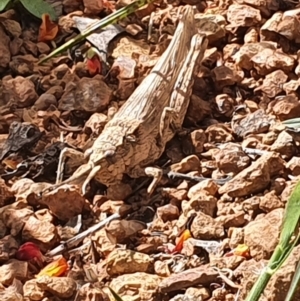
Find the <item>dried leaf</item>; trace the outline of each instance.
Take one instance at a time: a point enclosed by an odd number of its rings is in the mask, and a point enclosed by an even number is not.
[[[20,1],[27,11],[38,18],[42,18],[43,13],[44,14],[47,14],[52,17],[51,18],[52,20],[56,20],[57,18],[55,11],[52,6],[43,0],[20,0]]]
[[[49,41],[53,40],[56,36],[58,32],[58,26],[56,23],[52,22],[49,14],[43,14],[42,17],[42,23],[39,29],[39,34],[38,41],[40,42],[45,41]]]
[[[27,242],[22,245],[19,248],[15,255],[16,259],[23,261],[35,261],[39,266],[43,266],[42,265],[45,260],[45,258],[37,245],[31,242]]]
[[[66,260],[64,257],[60,257],[60,258],[47,265],[46,267],[42,269],[38,275],[36,275],[37,278],[46,275],[51,277],[55,276],[56,277],[62,276],[68,269],[68,265]]]
[[[186,229],[181,235],[175,247],[170,253],[172,254],[180,252],[182,250],[184,241],[185,241],[193,236],[191,235],[190,230]]]

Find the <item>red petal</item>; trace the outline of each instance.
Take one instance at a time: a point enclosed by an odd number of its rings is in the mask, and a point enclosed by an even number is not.
[[[15,255],[16,259],[23,261],[29,261],[36,262],[41,267],[44,261],[44,257],[39,248],[37,245],[31,242],[27,242],[22,245],[19,248]]]
[[[94,75],[101,72],[101,63],[97,55],[96,55],[92,57],[94,58],[88,59],[87,60],[86,65],[88,70],[90,74],[90,75]]]

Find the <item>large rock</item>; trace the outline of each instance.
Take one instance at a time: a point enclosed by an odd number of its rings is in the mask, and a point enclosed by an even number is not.
[[[250,249],[250,255],[257,260],[262,259],[269,259],[275,248],[279,240],[280,231],[283,218],[284,214],[284,208],[278,208],[265,215],[259,216],[253,221],[248,224],[244,229],[244,242]]]
[[[84,77],[77,82],[68,82],[65,89],[65,92],[62,96],[59,102],[58,109],[64,111],[69,111],[76,110],[89,112],[93,113],[96,112],[100,112],[107,108],[108,104],[111,99],[112,95],[112,91],[105,83],[100,75],[96,75],[93,79]]]

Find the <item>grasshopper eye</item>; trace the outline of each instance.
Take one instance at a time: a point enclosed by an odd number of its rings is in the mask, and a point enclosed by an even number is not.
[[[114,156],[115,152],[116,151],[110,150],[105,151],[105,154],[104,154],[106,158],[110,158],[110,157]]]

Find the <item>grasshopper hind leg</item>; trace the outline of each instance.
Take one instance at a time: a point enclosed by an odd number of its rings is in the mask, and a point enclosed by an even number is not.
[[[91,180],[95,177],[96,174],[100,171],[101,167],[102,166],[98,165],[93,167],[92,168],[92,169],[85,180],[82,186],[82,194],[84,195],[86,194],[87,186]]]
[[[68,157],[69,158],[76,160],[76,162],[80,162],[79,163],[84,161],[84,154],[81,152],[77,150],[67,147],[65,147],[60,153],[58,166],[57,171],[56,185],[62,182],[64,169],[65,161]]]

